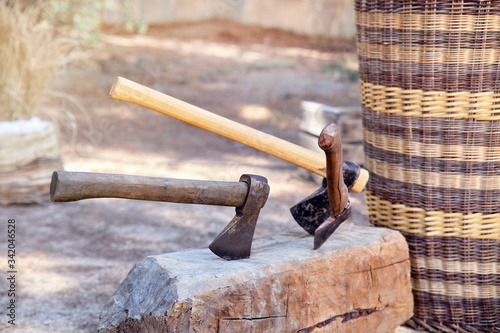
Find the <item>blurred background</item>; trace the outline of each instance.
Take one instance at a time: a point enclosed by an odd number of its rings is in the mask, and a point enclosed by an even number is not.
[[[234,215],[234,208],[190,205],[117,199],[94,199],[69,203],[51,203],[48,195],[51,173],[55,170],[113,173],[176,178],[235,181],[245,172],[268,177],[271,193],[257,225],[256,236],[277,232],[295,225],[288,209],[318,188],[317,180],[290,164],[250,148],[133,104],[112,100],[107,96],[115,78],[122,76],[223,116],[292,142],[313,147],[317,130],[308,127],[312,117],[319,117],[317,122],[336,121],[341,123],[347,158],[362,164],[362,139],[353,0],[192,0],[12,1],[0,1],[0,208],[2,219],[16,219],[17,310],[15,328],[2,315],[0,329],[24,332],[92,332],[96,330],[100,311],[133,266],[147,256],[196,247],[206,247]],[[357,208],[350,223],[365,223],[364,199],[362,194],[352,196]],[[0,261],[1,275],[7,271],[7,257]],[[0,292],[0,305],[10,302],[5,292]],[[0,290],[8,290],[6,278],[1,278]]]

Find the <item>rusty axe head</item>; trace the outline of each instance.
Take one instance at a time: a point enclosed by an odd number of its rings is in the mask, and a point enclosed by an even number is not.
[[[325,151],[327,164],[327,168],[326,172],[327,176],[323,181],[322,186],[315,192],[295,205],[290,210],[292,215],[299,225],[309,233],[315,236],[315,248],[318,248],[349,215],[350,211],[350,204],[348,200],[348,189],[357,181],[361,178],[366,178],[369,176],[359,166],[353,163],[342,160],[342,148],[338,126],[335,124],[330,124],[324,128],[319,138],[319,146]],[[343,207],[340,211],[338,207],[339,203]],[[332,230],[332,226],[337,222],[337,226]],[[332,216],[337,218],[332,220]],[[337,205],[334,210],[334,204]],[[341,199],[341,203],[337,202]],[[322,242],[318,241],[322,238]]]
[[[241,175],[240,182],[248,183],[248,191],[244,202],[242,206],[236,208],[236,215],[230,222],[214,240],[210,245],[209,248],[213,253],[222,258],[229,260],[244,259],[250,257],[252,242],[255,229],[260,211],[267,200],[270,189],[266,178],[254,175]]]

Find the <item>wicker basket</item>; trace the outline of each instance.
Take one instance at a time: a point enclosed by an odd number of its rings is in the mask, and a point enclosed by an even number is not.
[[[371,223],[401,231],[409,242],[416,318],[433,327],[445,327],[467,331],[500,331],[500,1],[415,1],[355,0],[366,165],[372,175],[365,191]]]

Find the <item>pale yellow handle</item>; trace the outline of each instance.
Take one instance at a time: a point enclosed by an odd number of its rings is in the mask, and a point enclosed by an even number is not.
[[[324,155],[252,128],[233,121],[167,95],[124,78],[118,77],[111,88],[110,97],[114,99],[133,103],[151,109],[200,128],[240,143],[266,153],[303,168],[326,178],[326,160]],[[351,189],[356,192],[362,192],[366,183],[368,174],[366,170],[361,169],[360,176]]]

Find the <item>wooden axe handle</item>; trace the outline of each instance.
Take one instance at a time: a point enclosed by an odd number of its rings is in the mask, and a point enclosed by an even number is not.
[[[183,203],[243,207],[248,191],[248,185],[244,182],[228,182],[193,180],[175,179],[139,176],[77,172],[54,171],[52,177],[50,193],[53,202],[64,202],[95,198],[118,198]]]
[[[118,77],[111,88],[110,97],[114,99],[133,103],[156,111],[195,126],[248,146],[266,153],[303,168],[326,178],[326,163],[324,155],[244,125],[233,121],[167,95],[124,78]],[[362,192],[368,179],[368,171],[361,169],[358,177],[351,189],[356,192]]]

